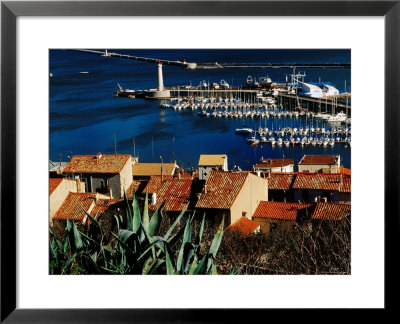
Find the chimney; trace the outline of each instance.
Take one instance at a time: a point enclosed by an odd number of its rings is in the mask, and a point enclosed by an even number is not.
[[[207,194],[207,187],[205,183],[203,188],[204,194]]]
[[[100,158],[101,160],[102,154],[100,152],[98,154],[97,152],[96,158],[95,156],[96,160],[96,161],[98,165]]]
[[[181,173],[178,173],[178,179],[181,179]]]
[[[113,195],[112,188],[110,187],[108,187],[108,192],[111,200],[112,198],[113,200]]]
[[[81,192],[81,181],[80,183],[79,177],[75,179],[76,182],[76,186],[78,194],[79,193]]]
[[[161,166],[161,184],[163,181],[163,166]]]
[[[152,193],[151,202],[152,205],[155,205],[157,201],[156,193]]]
[[[94,201],[96,206],[98,202],[98,197],[97,192],[94,196]]]

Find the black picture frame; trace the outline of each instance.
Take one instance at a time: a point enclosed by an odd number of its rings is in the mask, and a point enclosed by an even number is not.
[[[16,189],[16,126],[16,19],[20,16],[214,16],[384,16],[385,24],[385,180],[385,310],[393,310],[397,305],[396,291],[399,281],[394,260],[398,258],[399,234],[399,165],[400,146],[399,142],[400,72],[400,1],[279,1],[130,1],[126,2],[98,1],[67,2],[61,1],[2,1],[1,6],[1,238],[0,242],[1,246],[1,322],[10,323],[98,323],[158,322],[162,323],[223,322],[236,322],[242,314],[251,315],[252,319],[265,317],[266,309],[251,310],[229,309],[204,310],[186,309],[45,309],[16,309],[16,278]],[[374,263],[374,259],[371,255],[371,267]],[[368,157],[373,158],[373,150]],[[370,174],[365,177],[373,176],[373,169]],[[376,167],[372,162],[372,168]]]

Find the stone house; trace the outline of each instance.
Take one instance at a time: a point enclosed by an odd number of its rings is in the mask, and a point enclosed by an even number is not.
[[[298,172],[306,172],[313,173],[317,172],[324,173],[340,173],[340,155],[304,155],[298,164]]]
[[[273,172],[293,172],[294,170],[294,160],[290,158],[272,158],[264,159],[266,158],[261,158],[259,162],[254,167],[254,171]]]
[[[201,154],[200,157],[198,165],[199,167],[199,179],[202,180],[207,180],[212,170],[227,171],[228,171],[228,162],[227,155],[225,154],[216,154],[212,155],[206,154]]]
[[[351,177],[349,176],[337,173],[336,174],[326,173],[302,173],[298,172],[292,186],[294,193],[294,201],[297,202],[316,203],[320,201],[323,202],[349,202],[351,199]]]
[[[296,224],[305,225],[312,214],[314,208],[313,204],[288,203],[286,202],[261,201],[254,214],[253,219],[255,221],[261,225],[261,231],[267,234],[275,230],[287,230]]]
[[[63,173],[69,177],[74,178],[78,177],[80,179],[85,182],[86,192],[107,194],[112,198],[122,198],[124,194],[132,184],[132,168],[131,155],[127,154],[112,154],[108,155],[99,153],[96,155],[79,155],[73,156],[67,166],[64,168]]]
[[[253,174],[249,172],[239,172],[211,171],[196,205],[196,209],[201,215],[205,212],[208,219],[210,219],[215,223],[219,224],[224,216],[225,218],[225,225],[228,226],[238,221],[241,217],[245,217],[251,219],[260,201],[264,200],[268,200],[268,180],[259,176]]]
[[[85,183],[78,180],[67,179],[63,178],[49,178],[49,220],[52,225],[52,220],[54,215],[58,210],[70,192],[81,193],[85,192]]]

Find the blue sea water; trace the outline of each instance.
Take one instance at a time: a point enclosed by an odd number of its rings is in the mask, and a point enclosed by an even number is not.
[[[80,154],[115,153],[115,146],[118,153],[129,153],[133,155],[134,147],[140,162],[169,162],[175,159],[179,165],[188,168],[192,167],[196,168],[200,154],[227,154],[229,167],[237,164],[243,169],[249,169],[262,157],[280,157],[293,158],[296,164],[306,154],[339,154],[345,167],[351,167],[351,149],[341,144],[326,148],[309,146],[305,147],[296,146],[271,148],[269,144],[252,147],[247,144],[244,137],[234,133],[234,129],[245,125],[253,128],[305,127],[306,118],[292,119],[224,119],[202,118],[194,111],[189,110],[177,111],[159,108],[159,102],[142,99],[117,98],[112,95],[118,88],[117,83],[126,88],[138,90],[157,87],[157,67],[153,64],[116,58],[107,58],[91,54],[69,50],[50,50],[49,72],[54,75],[49,80],[50,102],[50,159],[56,161],[68,161],[70,156]],[[113,49],[109,51],[147,57],[194,62],[241,63],[351,63],[350,50],[152,50],[142,50]],[[164,86],[174,86],[188,84],[198,85],[200,81],[219,82],[223,79],[234,86],[244,85],[248,75],[259,77],[268,75],[274,82],[285,82],[285,75],[293,72],[289,69],[265,69],[255,68],[241,69],[187,70],[172,66],[163,65]],[[330,82],[343,93],[346,81],[346,90],[351,91],[351,74],[349,68],[299,69],[306,72],[306,82]],[[86,70],[89,74],[79,74]],[[319,122],[318,126],[327,127]]]

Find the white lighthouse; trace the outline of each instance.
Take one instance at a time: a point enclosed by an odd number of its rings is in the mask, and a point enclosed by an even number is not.
[[[171,97],[170,92],[170,90],[166,90],[164,87],[163,81],[162,64],[160,60],[157,61],[158,77],[158,85],[156,89],[152,89],[146,90],[144,91],[146,98],[164,99],[169,98]]]
[[[164,89],[163,80],[162,68],[162,64],[159,59],[158,62],[158,89],[156,90],[161,91],[165,90]]]

